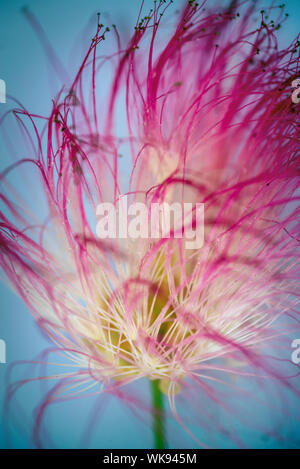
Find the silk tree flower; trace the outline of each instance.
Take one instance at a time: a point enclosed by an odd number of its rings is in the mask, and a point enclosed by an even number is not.
[[[286,18],[282,5],[260,10],[255,2],[233,1],[224,8],[224,2],[187,2],[179,13],[171,2],[159,1],[145,17],[140,14],[129,43],[123,43],[115,25],[109,28],[99,22],[93,39],[75,78],[63,88],[53,101],[52,113],[47,117],[34,115],[20,105],[13,112],[20,126],[28,156],[11,165],[1,176],[3,210],[1,214],[1,265],[14,290],[23,300],[43,330],[77,371],[49,376],[58,381],[38,409],[35,425],[35,443],[41,445],[40,429],[47,406],[55,401],[92,390],[100,394],[113,393],[121,397],[129,396],[137,380],[148,378],[153,392],[153,405],[141,403],[144,397],[140,395],[135,408],[152,408],[157,447],[167,446],[164,419],[170,414],[178,420],[188,434],[203,446],[213,444],[213,432],[229,432],[235,444],[244,446],[245,442],[230,426],[230,419],[237,418],[241,425],[251,426],[251,401],[276,406],[275,413],[289,411],[271,399],[276,389],[284,402],[291,391],[299,395],[297,383],[298,366],[291,363],[290,334],[299,335],[299,147],[299,106],[291,100],[292,82],[299,77],[299,37],[286,49],[280,49],[276,35]],[[198,249],[186,250],[184,237],[99,239],[96,234],[98,203],[109,202],[116,207],[124,195],[149,207],[153,203],[203,203],[205,208],[204,245]],[[40,194],[48,200],[45,217],[34,221],[26,203],[9,184],[9,176],[26,165],[32,165],[32,184],[41,184]],[[106,56],[100,55],[104,39],[117,43],[115,53]],[[126,115],[126,134],[119,137],[116,123],[121,112]],[[229,423],[225,424],[214,415],[218,408],[228,414]],[[206,429],[204,437],[197,440],[196,423]],[[186,410],[192,406],[193,423],[190,428]],[[260,431],[271,432],[265,421]],[[9,388],[8,397],[12,397],[15,388]],[[250,392],[255,384],[261,392]]]

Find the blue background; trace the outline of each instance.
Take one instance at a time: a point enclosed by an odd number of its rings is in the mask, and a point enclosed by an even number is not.
[[[118,0],[27,0],[0,0],[0,78],[5,80],[8,94],[18,99],[33,113],[46,114],[51,110],[51,98],[57,91],[59,84],[49,69],[43,48],[21,10],[25,4],[29,7],[45,30],[49,41],[68,70],[71,76],[75,73],[94,31],[95,25],[95,13],[99,11],[104,14],[104,23],[115,23],[125,30],[134,26],[140,4],[139,0],[122,1]],[[7,365],[0,364],[0,404],[2,408],[5,386],[5,374],[9,364],[19,360],[33,360],[44,349],[50,346],[49,341],[40,333],[27,309],[17,297],[2,283],[0,289],[1,306],[0,327],[0,338],[5,340],[7,345]],[[147,416],[145,424],[140,422],[115,398],[111,398],[103,407],[89,443],[89,447],[108,448],[150,448],[152,444],[152,437]],[[89,398],[59,404],[51,409],[47,421],[56,446],[63,448],[70,448],[88,445],[82,438],[96,398]],[[15,404],[14,412],[19,422],[17,426],[10,421],[10,443],[4,440],[3,423],[3,416],[0,421],[0,447],[5,448],[9,445],[19,448],[30,447],[30,436],[29,431],[33,408],[40,400],[43,389],[39,384],[33,383],[24,387],[18,396],[19,407]],[[290,16],[282,32],[282,43],[286,43],[299,32],[300,0],[289,0],[285,2]],[[275,445],[272,439],[266,440],[264,434],[248,432],[244,437],[249,447],[271,447]],[[191,448],[195,445],[184,433],[178,424],[173,424],[167,431],[176,433],[177,446]],[[281,422],[281,432],[287,435],[300,433],[300,426],[292,420]],[[0,150],[1,170],[10,160],[3,145]],[[21,366],[14,371],[14,378],[18,379],[26,375],[27,367]],[[142,381],[136,385],[147,398],[149,392],[147,383]],[[231,443],[224,437],[219,436],[218,447],[228,447]],[[7,104],[0,104],[2,112],[11,106],[8,100]],[[201,430],[194,428],[195,433],[201,440]],[[147,1],[145,5],[151,7],[152,2]],[[52,361],[58,361],[57,357],[51,356]]]

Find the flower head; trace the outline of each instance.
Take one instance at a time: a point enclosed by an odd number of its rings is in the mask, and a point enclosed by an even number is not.
[[[299,273],[299,106],[291,101],[291,84],[299,75],[299,40],[282,50],[278,46],[276,31],[284,19],[283,8],[273,7],[260,14],[252,2],[234,2],[211,10],[189,0],[174,23],[169,2],[159,1],[146,16],[139,18],[129,44],[123,45],[115,25],[110,31],[100,23],[73,83],[56,97],[50,117],[32,115],[22,107],[14,112],[24,127],[24,118],[33,128],[24,136],[32,146],[32,156],[21,160],[2,175],[3,188],[10,173],[30,162],[34,184],[39,182],[47,202],[46,219],[33,223],[22,202],[17,204],[4,193],[1,229],[1,264],[12,285],[52,340],[81,370],[76,379],[89,379],[102,390],[119,388],[142,377],[160,381],[160,387],[168,396],[172,410],[176,413],[176,395],[183,394],[194,383],[220,406],[217,396],[219,385],[234,386],[232,375],[266,377],[295,389],[295,384],[276,368],[276,356],[287,332],[298,326],[297,316]],[[98,203],[109,202],[116,208],[125,195],[132,201],[149,207],[154,203],[204,203],[204,244],[200,249],[186,249],[185,237],[99,239],[96,233]],[[107,57],[100,56],[101,43],[110,34],[116,38],[117,52]],[[126,134],[118,136],[117,128],[122,111],[126,112]],[[279,344],[273,362],[268,354],[272,343]],[[103,97],[100,87],[110,75],[108,93]]]

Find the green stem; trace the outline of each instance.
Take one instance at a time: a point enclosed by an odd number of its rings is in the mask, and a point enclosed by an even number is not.
[[[152,394],[153,416],[153,429],[155,444],[155,449],[165,449],[166,447],[165,435],[164,422],[164,409],[163,394],[160,388],[159,384],[159,380],[150,381],[151,385]]]

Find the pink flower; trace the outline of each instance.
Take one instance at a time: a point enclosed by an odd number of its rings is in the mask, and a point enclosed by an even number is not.
[[[32,155],[16,163],[2,175],[4,209],[1,219],[1,265],[11,284],[58,349],[78,368],[78,372],[62,375],[60,384],[41,406],[36,423],[36,437],[47,404],[64,395],[73,396],[77,386],[103,392],[124,393],[128,385],[145,376],[167,395],[172,413],[190,434],[184,411],[180,417],[176,400],[187,406],[192,402],[201,424],[209,428],[209,411],[201,404],[211,398],[214,404],[247,424],[247,415],[229,405],[233,395],[242,403],[252,394],[243,388],[244,380],[262,387],[289,388],[299,395],[296,384],[297,366],[290,363],[290,334],[299,335],[298,307],[299,303],[299,105],[291,101],[291,83],[299,77],[299,40],[282,50],[277,46],[276,31],[284,20],[283,9],[274,7],[259,13],[251,1],[232,2],[229,8],[208,9],[190,0],[174,23],[170,3],[159,1],[146,17],[139,17],[129,44],[124,45],[115,26],[110,31],[100,23],[72,86],[57,95],[50,117],[32,115],[23,108],[14,111],[27,141],[33,145]],[[126,193],[134,203],[203,203],[205,215],[204,246],[198,249],[186,250],[184,238],[99,239],[96,234],[96,208],[99,203],[109,202],[116,206]],[[48,206],[46,216],[37,223],[32,220],[23,202],[7,191],[6,179],[12,170],[20,170],[28,161],[32,166],[32,184],[40,184]],[[110,35],[116,38],[117,51],[109,57],[101,57],[101,42]],[[127,135],[119,138],[116,127],[122,111],[126,112]],[[200,444],[210,444],[209,434]],[[109,80],[109,92],[101,92]]]

